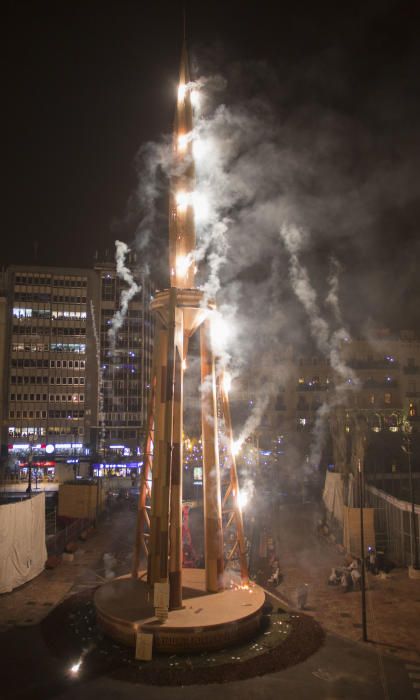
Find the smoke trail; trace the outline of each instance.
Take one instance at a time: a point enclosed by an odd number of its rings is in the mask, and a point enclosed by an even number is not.
[[[122,326],[128,310],[128,304],[142,288],[134,281],[132,274],[125,264],[125,258],[129,251],[128,246],[123,242],[117,240],[115,243],[116,247],[116,270],[119,277],[129,285],[128,289],[123,289],[121,293],[120,302],[120,307],[116,312],[111,320],[111,326],[108,331],[111,353],[114,356],[116,347],[117,333]]]
[[[273,394],[273,384],[271,383],[268,385],[264,385],[257,397],[251,413],[247,419],[237,439],[234,444],[234,450],[236,454],[239,451],[246,440],[259,426],[263,415],[268,406],[268,405]]]
[[[321,458],[321,453],[325,438],[326,419],[333,408],[341,403],[347,390],[358,388],[359,381],[352,369],[347,366],[341,356],[340,346],[343,341],[348,339],[348,335],[343,327],[332,332],[327,321],[322,316],[317,301],[317,295],[310,281],[307,270],[301,263],[298,256],[305,242],[305,236],[297,227],[284,225],[280,228],[280,233],[290,257],[290,277],[293,290],[304,308],[308,317],[311,331],[319,350],[330,362],[332,369],[342,379],[335,387],[334,395],[328,402],[324,402],[317,411],[313,432],[314,442],[311,448],[310,463],[314,466],[318,466]],[[329,277],[330,290],[327,296],[327,301],[333,308],[336,320],[341,320],[341,314],[338,302],[338,264],[334,274]]]
[[[326,298],[326,303],[329,304],[333,311],[337,323],[342,324],[342,317],[339,302],[339,276],[341,269],[340,265],[336,258],[332,257],[331,260],[331,270],[328,278],[329,290],[328,294]]]
[[[98,404],[97,408],[98,412],[98,422],[100,427],[99,436],[99,450],[101,451],[103,448],[105,436],[105,426],[104,405],[103,382],[103,371],[101,362],[99,337],[96,322],[93,300],[90,300],[90,305],[92,321],[92,326],[95,342],[96,359],[98,376]]]

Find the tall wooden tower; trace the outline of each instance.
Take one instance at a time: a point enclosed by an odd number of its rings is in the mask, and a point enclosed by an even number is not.
[[[196,263],[195,258],[196,235],[194,218],[195,176],[193,149],[194,92],[190,82],[187,51],[185,42],[182,51],[173,137],[174,174],[170,183],[169,206],[169,288],[157,293],[151,305],[156,320],[155,341],[148,429],[140,491],[137,530],[132,576],[138,578],[141,548],[146,552],[148,564],[147,579],[155,591],[155,606],[164,618],[166,610],[176,610],[182,607],[182,499],[184,370],[190,337],[198,330],[200,334],[201,383],[201,413],[203,468],[205,586],[208,592],[218,592],[224,588],[224,560],[232,555],[224,548],[223,527],[237,526],[233,549],[239,559],[242,582],[246,585],[248,577],[236,466],[233,451],[229,404],[221,364],[212,347],[212,325],[216,303],[205,300],[204,293],[195,286]],[[224,452],[228,461],[228,479],[226,484],[221,484],[219,459],[220,451],[220,416],[224,432]]]

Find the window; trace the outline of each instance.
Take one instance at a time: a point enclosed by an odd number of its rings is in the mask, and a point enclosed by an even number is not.
[[[384,398],[384,403],[388,405],[391,404],[391,393],[385,393]]]

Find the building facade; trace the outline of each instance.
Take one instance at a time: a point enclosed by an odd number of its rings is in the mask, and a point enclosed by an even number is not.
[[[328,467],[344,472],[355,469],[358,457],[363,458],[366,446],[383,445],[401,441],[407,423],[416,435],[420,428],[420,338],[415,332],[407,331],[395,335],[387,330],[374,332],[369,339],[350,339],[341,344],[339,355],[342,366],[348,368],[348,375],[343,376],[334,371],[329,360],[315,353],[308,357],[289,347],[270,350],[261,359],[261,365],[266,367],[266,374],[278,377],[275,388],[253,438],[253,444],[260,447],[260,464],[274,464],[281,486],[284,474],[300,479],[303,472],[313,473],[316,461],[320,458],[322,470]],[[258,377],[261,373],[260,369],[234,381],[231,394],[232,410],[236,414],[238,428],[242,426],[251,412],[259,394]],[[317,454],[316,445],[318,439],[322,452]]]
[[[101,463],[115,463],[112,444],[124,434],[122,457],[139,456],[145,415],[152,329],[149,319],[145,288],[131,301],[119,332],[115,357],[109,357],[107,328],[119,305],[122,286],[116,279],[115,264],[109,263],[106,268],[84,269],[25,266],[12,266],[6,270],[3,297],[3,322],[2,443],[3,463],[7,455],[7,466],[24,470],[29,460],[44,474],[55,475],[58,463],[65,474],[64,465],[84,464],[85,471],[91,471],[94,458]],[[131,358],[131,367],[127,368],[127,357]],[[112,299],[106,290],[113,288]],[[147,335],[143,345],[139,342]]]

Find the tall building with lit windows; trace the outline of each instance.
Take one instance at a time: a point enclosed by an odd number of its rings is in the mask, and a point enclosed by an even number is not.
[[[115,346],[112,346],[110,332],[116,312],[120,306],[121,294],[128,284],[117,276],[115,262],[106,262],[95,265],[97,298],[94,302],[96,326],[100,350],[100,363],[97,370],[97,383],[98,387],[95,426],[98,461],[103,472],[112,465],[125,462],[136,468],[144,436],[144,428],[147,418],[147,411],[153,344],[153,325],[149,307],[151,292],[150,282],[140,278],[136,280],[140,290],[129,303],[123,324],[115,330]],[[129,261],[130,268],[135,269],[135,259],[132,255]]]
[[[4,413],[2,442],[7,441],[8,451],[20,454],[27,450],[34,452],[37,463],[53,462],[53,458],[47,459],[48,454],[56,456],[71,452],[75,455],[83,455],[89,442],[89,399],[86,394],[88,359],[89,326],[87,315],[87,301],[93,290],[94,278],[93,272],[81,269],[13,266],[7,270],[7,333],[4,387]]]
[[[29,459],[45,473],[55,473],[59,463],[61,473],[71,475],[74,463],[84,464],[84,473],[91,471],[95,461],[101,472],[112,471],[116,464],[124,465],[119,470],[127,474],[127,462],[138,468],[145,422],[152,341],[152,327],[148,310],[150,286],[145,287],[130,301],[127,314],[117,332],[115,353],[111,352],[109,333],[112,319],[119,307],[121,293],[127,285],[116,277],[115,263],[105,263],[90,269],[26,266],[10,266],[3,275],[0,315],[1,328],[0,371],[2,379],[2,461],[24,469]]]

